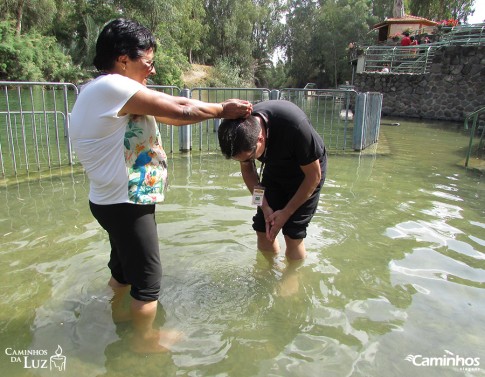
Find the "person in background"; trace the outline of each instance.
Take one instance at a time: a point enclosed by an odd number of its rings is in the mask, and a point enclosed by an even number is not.
[[[414,37],[416,36],[411,36],[410,38],[411,42],[410,46],[418,46],[418,40]],[[411,52],[411,54],[416,55],[418,50],[419,49],[412,49]]]
[[[317,208],[321,188],[325,180],[327,161],[326,149],[323,140],[314,129],[306,115],[298,106],[290,102],[281,100],[271,100],[255,104],[253,114],[245,119],[230,120],[225,118],[221,123],[218,132],[219,142],[222,154],[228,159],[239,161],[243,179],[248,189],[253,195],[253,204],[257,205],[257,212],[253,219],[253,228],[256,232],[258,250],[276,255],[279,251],[277,236],[282,229],[286,245],[286,257],[290,260],[302,260],[306,255],[304,241],[306,230]],[[256,158],[262,164],[258,175],[255,162]]]
[[[168,335],[153,327],[161,285],[162,268],[160,260],[159,243],[155,218],[155,204],[163,201],[167,177],[167,157],[162,147],[156,121],[177,126],[189,124],[212,118],[239,118],[249,116],[253,107],[249,102],[234,99],[219,103],[210,103],[174,96],[151,90],[146,87],[148,76],[155,74],[154,56],[157,46],[154,36],[147,28],[132,20],[116,19],[105,25],[97,40],[94,65],[102,74],[82,88],[72,110],[69,132],[75,152],[90,179],[89,205],[94,216],[108,234],[111,247],[111,253],[108,265],[111,271],[111,277],[108,283],[114,293],[112,301],[113,321],[131,320],[133,325],[132,349],[136,352],[162,352],[168,350],[160,343],[171,343]],[[132,299],[129,310],[122,307],[123,299],[129,291]]]
[[[405,36],[401,39],[401,46],[410,46],[411,44],[411,40],[409,32],[406,31],[401,34]]]

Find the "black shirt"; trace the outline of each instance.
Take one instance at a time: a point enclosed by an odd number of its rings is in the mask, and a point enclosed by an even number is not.
[[[325,174],[325,148],[323,140],[314,129],[306,115],[298,106],[288,101],[278,100],[271,100],[255,104],[253,110],[253,115],[261,114],[263,118],[267,120],[266,126],[267,130],[266,152],[258,159],[265,163],[263,174],[262,185],[266,187],[279,187],[295,191],[299,187],[304,178],[304,174],[300,167],[319,160],[322,170],[322,178]]]

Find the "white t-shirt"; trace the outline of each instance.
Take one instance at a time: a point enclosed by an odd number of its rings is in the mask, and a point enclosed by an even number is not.
[[[159,202],[163,200],[163,190],[166,184],[166,156],[161,146],[155,119],[151,116],[118,116],[119,111],[134,94],[146,87],[129,78],[116,74],[107,74],[99,77],[82,87],[71,113],[69,133],[76,156],[85,169],[90,181],[89,201],[103,205],[129,202],[143,204]]]

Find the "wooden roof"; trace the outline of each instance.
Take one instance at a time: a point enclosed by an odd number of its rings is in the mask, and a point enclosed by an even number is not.
[[[387,18],[383,21],[373,26],[373,29],[380,28],[387,25],[392,24],[417,24],[429,26],[435,26],[439,24],[440,23],[425,18],[409,15],[405,15],[404,17],[396,18]]]

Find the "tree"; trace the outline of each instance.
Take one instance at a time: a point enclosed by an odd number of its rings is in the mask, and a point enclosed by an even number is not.
[[[230,61],[232,65],[236,66],[241,68],[241,74],[245,75],[251,72],[252,62],[252,30],[256,9],[257,9],[250,0],[206,0],[205,6],[206,14],[206,18],[205,22],[209,25],[209,31],[206,40],[204,41],[205,49],[202,61],[206,60],[209,64],[213,64],[219,59],[223,58]]]
[[[283,44],[283,40],[282,25],[281,21],[284,15],[285,9],[284,4],[278,0],[254,0],[255,14],[252,19],[253,23],[252,28],[252,39],[253,75],[256,86],[261,87],[267,87],[269,83],[269,72],[273,64],[271,60],[272,55],[276,48]]]
[[[436,20],[443,20],[451,18],[462,21],[466,21],[468,16],[472,13],[474,0],[409,0],[409,12],[414,15]]]
[[[367,22],[370,12],[368,4],[363,0],[339,0],[335,1],[328,1],[320,8],[318,12],[316,32],[312,44],[317,52],[316,56],[320,62],[325,63],[325,69],[331,84],[336,86],[343,81],[342,76],[349,76],[350,70],[346,49],[350,42],[355,41],[363,41],[369,29]]]
[[[15,20],[15,27],[16,35],[19,35],[32,29],[42,32],[49,28],[56,10],[56,5],[54,0],[3,0],[3,5],[0,5],[0,20]]]
[[[289,9],[286,19],[285,38],[285,42],[284,46],[286,51],[287,63],[289,66],[289,73],[291,77],[288,83],[291,86],[301,86],[310,81],[315,81],[316,78],[323,73],[322,68],[314,59],[314,55],[312,49],[312,36],[316,33],[315,29],[317,13],[317,5],[310,0],[291,0],[289,3]]]
[[[182,2],[179,2],[180,8],[178,12],[179,16],[176,25],[178,26],[174,30],[174,37],[185,52],[190,63],[193,64],[193,53],[200,51],[203,45],[202,41],[206,36],[209,30],[208,25],[204,22],[205,18],[205,10],[201,0],[186,0]]]
[[[369,29],[369,23],[372,19],[371,9],[366,0],[328,0],[322,1],[318,4],[309,0],[293,0],[287,19],[287,44],[286,48],[288,61],[290,66],[291,83],[299,87],[303,86],[309,82],[314,82],[321,86],[331,85],[335,86],[346,77],[350,76],[350,68],[346,49],[350,42],[357,41],[361,42],[366,39]]]
[[[32,32],[20,35],[16,35],[16,30],[7,20],[0,23],[0,80],[25,81],[70,81],[75,82],[82,78],[82,73],[79,68],[72,65],[70,57],[65,55],[61,50],[54,37],[46,37],[36,32]]]

